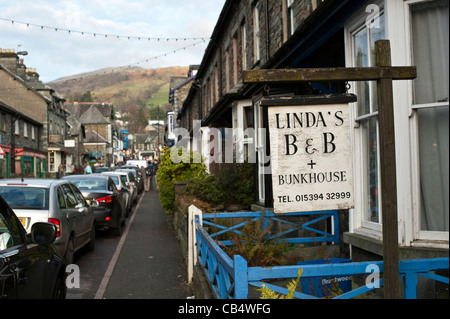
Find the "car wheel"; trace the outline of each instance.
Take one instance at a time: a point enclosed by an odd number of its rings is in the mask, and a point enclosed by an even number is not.
[[[118,237],[121,236],[122,232],[122,226],[120,223],[119,226],[117,228],[113,228],[112,227],[111,232],[113,235]]]
[[[71,236],[69,239],[67,248],[64,259],[65,259],[67,265],[73,264],[74,256],[74,246],[73,239]]]
[[[130,214],[131,210],[131,206],[129,205],[127,205],[126,208],[126,218],[128,218]]]
[[[95,224],[93,224],[91,231],[90,237],[90,241],[88,246],[88,250],[91,251],[93,251],[95,248],[96,237],[96,233]]]

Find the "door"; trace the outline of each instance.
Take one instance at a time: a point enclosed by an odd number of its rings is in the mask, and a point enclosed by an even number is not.
[[[61,189],[64,195],[66,204],[66,208],[61,211],[62,215],[61,219],[62,227],[61,235],[68,244],[69,249],[70,247],[70,237],[72,237],[73,243],[73,248],[76,252],[77,247],[82,244],[82,237],[81,237],[83,230],[82,217],[77,208],[78,202],[76,197],[71,188],[68,184],[62,184]]]
[[[26,246],[25,231],[15,215],[3,199],[0,196],[0,299],[7,298],[41,298],[46,296],[48,284],[44,275],[48,266],[47,260],[49,255],[39,250],[46,248],[35,245]]]
[[[89,207],[84,197],[76,186],[72,185],[71,186],[74,194],[77,200],[77,219],[80,224],[80,229],[79,233],[80,241],[83,245],[89,241],[91,233],[93,222],[94,224],[94,218],[92,214],[89,210]]]

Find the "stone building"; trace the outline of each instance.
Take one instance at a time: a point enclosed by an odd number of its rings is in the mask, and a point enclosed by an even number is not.
[[[448,77],[448,1],[411,1],[395,0],[377,1],[355,0],[267,0],[243,1],[226,1],[203,58],[195,80],[183,105],[179,118],[181,125],[191,133],[190,147],[202,151],[210,161],[220,161],[226,158],[225,140],[211,137],[210,143],[196,145],[194,121],[201,121],[201,133],[222,132],[226,129],[254,129],[254,135],[233,135],[233,149],[246,149],[248,154],[254,154],[255,167],[256,193],[255,203],[262,210],[272,208],[274,199],[270,174],[266,174],[265,169],[270,157],[265,148],[268,138],[267,133],[259,132],[258,128],[266,128],[267,110],[258,103],[264,97],[286,97],[325,94],[355,93],[359,101],[350,104],[352,162],[353,166],[354,208],[345,211],[349,221],[344,241],[351,246],[351,253],[354,260],[382,258],[382,218],[380,188],[380,155],[379,124],[376,85],[372,82],[312,82],[297,84],[287,82],[278,84],[243,84],[242,70],[347,67],[375,67],[374,44],[376,40],[390,40],[392,66],[417,66],[418,79],[394,82],[395,142],[396,146],[399,247],[400,258],[424,258],[448,255],[449,208],[448,137]]]
[[[113,119],[113,107],[110,103],[92,102],[88,102],[84,103],[78,102],[72,103],[65,103],[65,108],[71,113],[70,117],[70,121],[75,123],[79,122],[84,132],[82,143],[84,146],[82,153],[77,153],[77,162],[82,164],[91,162],[91,164],[100,163],[105,166],[109,166],[115,162],[113,151],[115,145],[114,141],[118,139],[118,134],[113,133],[118,129],[114,126]]]
[[[68,113],[64,108],[65,99],[49,86],[39,80],[39,75],[34,68],[27,68],[19,56],[29,54],[24,51],[16,53],[13,49],[0,49],[0,66],[3,72],[0,87],[0,98],[19,114],[19,119],[14,125],[17,133],[13,134],[16,138],[14,142],[15,156],[9,155],[4,158],[8,163],[9,170],[5,170],[5,176],[22,175],[41,177],[55,177],[58,167],[62,163],[66,172],[71,172],[72,154],[71,150],[65,147],[65,141],[67,137],[67,119]],[[34,121],[26,120],[25,116]],[[7,150],[12,149],[6,145]],[[20,119],[21,114],[25,117]]]
[[[0,159],[1,167],[2,177],[19,176],[35,176],[42,177],[46,175],[47,169],[47,156],[48,142],[46,134],[47,120],[47,108],[51,104],[52,100],[44,96],[30,86],[26,80],[26,70],[22,60],[19,61],[18,55],[11,50],[1,50],[0,55],[0,91],[1,111],[0,120],[1,124],[0,134],[1,138],[0,145],[6,154]]]
[[[197,65],[191,65],[189,68],[188,73],[186,77],[172,77],[170,83],[169,102],[172,106],[172,110],[168,112],[168,117],[165,132],[165,145],[173,145],[176,138],[174,134],[174,129],[177,127],[186,127],[185,125],[189,120],[189,115],[185,116],[182,116],[183,109],[182,107],[188,95],[192,85],[195,84],[194,82],[199,66]],[[185,123],[180,123],[179,121],[182,117]]]

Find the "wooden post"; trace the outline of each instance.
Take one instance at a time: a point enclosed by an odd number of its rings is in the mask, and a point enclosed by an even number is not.
[[[393,91],[392,79],[382,78],[377,81],[378,107],[378,116],[380,143],[380,157],[382,212],[383,247],[384,287],[385,298],[390,299],[399,299],[399,263],[398,240],[398,223],[397,198],[395,139],[394,118]],[[376,62],[377,67],[391,67],[391,54],[389,41],[385,40],[380,40],[375,43]]]

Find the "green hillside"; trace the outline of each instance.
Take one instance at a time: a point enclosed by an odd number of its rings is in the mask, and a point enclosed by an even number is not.
[[[112,103],[116,112],[122,112],[122,119],[128,123],[128,130],[132,133],[142,133],[147,125],[149,119],[156,120],[159,115],[159,119],[164,119],[166,111],[170,109],[169,99],[170,81],[172,77],[186,77],[188,72],[189,67],[168,67],[170,68],[150,69],[145,69],[137,68],[122,70],[116,70],[112,69],[95,71],[90,73],[77,75],[60,79],[47,84],[63,96],[70,102],[99,102]]]
[[[101,102],[112,103],[117,111],[124,111],[131,106],[143,106],[147,105],[162,106],[168,103],[170,81],[171,77],[187,76],[188,67],[168,67],[170,68],[152,69],[144,69],[138,68],[116,71],[100,72],[70,77],[56,80],[47,84],[70,101],[83,101],[83,95],[89,91],[94,102]]]

